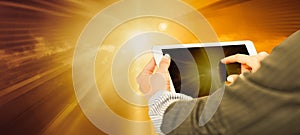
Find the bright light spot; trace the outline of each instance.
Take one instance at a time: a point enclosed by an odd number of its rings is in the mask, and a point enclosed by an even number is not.
[[[159,26],[159,30],[161,31],[165,31],[168,27],[168,23],[160,23]]]

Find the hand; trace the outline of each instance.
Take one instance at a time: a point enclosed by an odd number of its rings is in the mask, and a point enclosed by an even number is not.
[[[170,91],[170,81],[168,69],[170,65],[170,57],[167,53],[162,59],[159,65],[159,67],[155,74],[154,72],[156,65],[153,57],[148,64],[145,67],[141,73],[137,76],[136,80],[139,85],[139,87],[140,91],[144,94],[147,99],[149,100],[153,94],[160,90],[166,90]]]
[[[227,57],[221,60],[221,62],[225,64],[234,63],[236,62],[241,63],[241,73],[249,72],[253,73],[257,71],[260,67],[261,61],[269,55],[269,54],[265,52],[261,52],[256,55],[252,56],[242,54],[238,54]],[[239,76],[240,75],[231,75],[227,77],[227,81],[231,82],[231,83],[235,81]]]

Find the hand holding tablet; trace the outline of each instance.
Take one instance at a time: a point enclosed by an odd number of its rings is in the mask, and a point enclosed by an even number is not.
[[[139,84],[139,90],[143,93],[147,100],[148,99],[149,100],[151,96],[160,90],[170,90],[170,79],[168,71],[168,69],[170,65],[170,57],[167,53],[161,60],[159,64],[159,68],[155,71],[155,67],[156,65],[154,59],[151,59],[146,66],[145,66],[143,71],[138,75],[136,79],[138,84]]]
[[[261,52],[257,54],[259,55],[248,56],[250,55],[239,54],[233,55],[225,58],[220,61],[225,64],[234,63],[236,62],[241,63],[241,73],[250,72],[254,73],[255,72],[260,68],[260,62],[269,55],[269,54],[265,52]],[[236,78],[240,75],[232,74],[234,75],[230,75],[227,77],[227,81],[232,82],[237,79]]]

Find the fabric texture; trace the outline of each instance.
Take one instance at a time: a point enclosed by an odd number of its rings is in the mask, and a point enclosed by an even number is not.
[[[152,122],[157,133],[161,135],[165,134],[161,131],[161,129],[160,128],[162,123],[163,117],[164,114],[169,106],[173,103],[180,100],[192,100],[192,97],[187,96],[179,93],[171,93],[165,90],[161,90],[157,92],[150,98],[150,99],[148,103],[149,105],[149,115]]]

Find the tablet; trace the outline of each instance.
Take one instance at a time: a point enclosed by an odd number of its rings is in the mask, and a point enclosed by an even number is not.
[[[241,70],[241,66],[239,63],[235,63],[224,65],[219,61],[223,58],[232,55],[237,54],[256,55],[257,53],[255,48],[252,42],[247,40],[247,41],[218,42],[208,43],[186,44],[165,45],[161,46],[154,46],[152,50],[156,63],[158,66],[164,54],[169,54],[171,57],[171,62],[170,66],[168,70],[171,79],[170,82],[171,91],[173,92],[182,93],[194,97],[199,97],[206,96],[213,92],[223,85],[226,80],[227,76],[233,74],[240,74]]]

